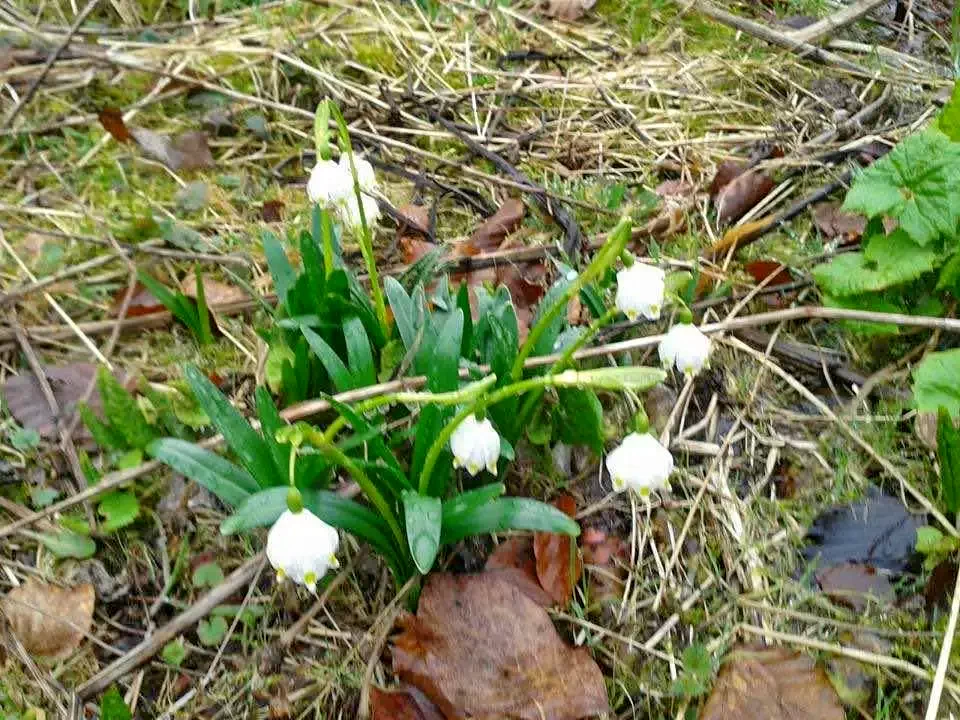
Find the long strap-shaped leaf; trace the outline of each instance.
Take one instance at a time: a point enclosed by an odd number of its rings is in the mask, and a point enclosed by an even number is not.
[[[579,535],[580,529],[576,522],[557,508],[529,498],[508,497],[496,499],[462,513],[444,513],[440,542],[444,545],[456,542],[468,536],[510,530],[527,530],[559,533],[575,536]]]
[[[162,438],[149,444],[146,449],[148,454],[204,487],[226,503],[237,508],[252,494],[259,490],[258,484],[248,472],[213,452],[186,441],[173,438]]]

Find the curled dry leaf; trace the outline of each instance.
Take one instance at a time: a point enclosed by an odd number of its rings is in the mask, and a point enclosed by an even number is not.
[[[694,188],[689,182],[678,180],[668,180],[663,182],[655,188],[654,192],[662,198],[683,198],[688,197],[693,194]]]
[[[208,307],[217,307],[247,300],[247,294],[240,288],[216,280],[204,274],[202,278],[205,299]],[[191,272],[181,280],[181,290],[186,297],[196,298],[196,274]]]
[[[417,615],[405,615],[400,622],[402,631],[395,639],[393,649],[393,669],[405,681],[421,689],[448,718],[515,718],[521,720],[576,720],[610,711],[602,672],[585,648],[571,648],[560,639],[547,612],[500,575],[487,573],[457,576],[438,573],[429,577],[420,599]]]
[[[768,175],[758,170],[748,170],[737,176],[727,184],[716,194],[715,203],[717,210],[718,224],[724,225],[737,221],[769,194],[775,186],[774,180]]]
[[[397,208],[399,219],[397,231],[397,242],[403,254],[404,262],[411,264],[417,261],[437,247],[435,243],[425,239],[429,235],[430,217],[430,209],[422,205],[408,204]]]
[[[30,577],[24,584],[8,592],[0,602],[0,610],[7,619],[12,632],[30,654],[55,659],[65,658],[74,652],[88,633],[92,624],[95,599],[94,587],[88,583],[69,588],[63,588],[45,583]]]
[[[839,202],[822,202],[813,207],[813,218],[815,224],[826,239],[840,238],[844,243],[854,242],[861,237],[866,228],[867,222],[865,217],[858,214],[841,211]]]
[[[545,15],[567,21],[573,21],[580,18],[595,5],[596,0],[546,0],[543,3]]]
[[[473,256],[499,248],[506,237],[520,227],[525,215],[525,205],[521,199],[512,198],[505,201],[496,213],[482,223],[474,232],[461,249],[462,254]]]
[[[173,137],[142,128],[128,126],[124,120],[121,112],[114,108],[104,108],[98,115],[100,121],[105,130],[120,143],[134,140],[144,154],[164,164],[172,170],[193,170],[214,167],[214,160],[208,145],[206,134],[200,131],[192,131]]]
[[[443,717],[432,702],[420,691],[413,687],[405,686],[391,692],[374,687],[371,688],[370,702],[371,720],[443,720]]]
[[[528,598],[541,607],[550,607],[553,603],[552,598],[543,588],[537,575],[537,561],[534,551],[533,538],[519,535],[507,539],[499,544],[487,560],[484,571],[488,574],[496,574],[517,587]]]
[[[817,667],[809,657],[787,649],[739,646],[733,649],[726,657],[708,700],[700,714],[699,720],[845,720],[845,714],[838,696],[825,672]]]
[[[718,167],[715,175],[709,187],[709,192],[711,199],[715,199],[718,193],[745,170],[745,165],[737,161],[728,160],[722,162]]]
[[[857,612],[862,612],[866,609],[870,598],[883,603],[891,602],[894,598],[894,588],[888,576],[879,572],[872,566],[859,563],[842,563],[816,572],[816,579],[822,591],[834,602],[849,607]]]
[[[783,285],[792,282],[792,277],[789,272],[782,263],[776,261],[762,260],[756,260],[746,263],[744,268],[754,279],[758,285],[767,280],[767,287],[773,287],[779,285]]]
[[[126,317],[136,317],[166,311],[165,307],[160,302],[143,284],[137,281],[135,285],[131,299],[126,311]],[[112,313],[118,316],[123,307],[124,300],[127,291],[127,287],[122,287],[113,295]]]
[[[536,571],[540,584],[552,598],[554,603],[563,606],[570,602],[574,589],[582,574],[583,563],[573,538],[568,535],[543,532],[537,532],[534,536],[533,546],[536,559]],[[571,495],[565,494],[552,503],[556,507],[572,518],[576,516],[576,501]]]

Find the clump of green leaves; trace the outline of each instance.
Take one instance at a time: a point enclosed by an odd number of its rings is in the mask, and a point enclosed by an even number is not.
[[[714,661],[707,649],[703,645],[693,644],[684,649],[682,656],[683,669],[681,673],[673,682],[671,686],[671,694],[679,697],[692,698],[706,694],[709,689],[714,671]]]
[[[196,286],[196,299],[191,298],[179,291],[172,291],[148,274],[138,270],[138,279],[161,304],[178,320],[188,328],[200,346],[206,346],[213,342],[213,335],[209,309],[206,302],[202,271],[198,266],[195,270]]]
[[[842,254],[815,269],[813,274],[824,295],[825,304],[837,307],[884,312],[938,315],[943,312],[942,297],[945,292],[960,299],[960,130],[956,119],[960,112],[960,92],[955,91],[954,96],[934,126],[906,138],[887,154],[857,176],[844,202],[843,210],[865,214],[869,220],[860,251]],[[887,324],[856,323],[855,329],[868,334],[897,333],[897,327]]]

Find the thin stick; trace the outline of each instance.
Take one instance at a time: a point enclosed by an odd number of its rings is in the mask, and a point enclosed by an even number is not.
[[[854,23],[878,6],[883,4],[886,0],[860,0],[845,7],[829,16],[798,30],[788,33],[787,37],[800,43],[812,43],[833,32],[847,25]]]
[[[104,690],[116,680],[146,662],[165,645],[204,617],[249,582],[261,568],[265,558],[264,552],[260,552],[249,559],[232,573],[219,585],[215,587],[188,609],[160,628],[149,638],[142,642],[125,655],[112,663],[77,688],[76,695],[81,699],[85,699]]]
[[[944,636],[930,697],[925,716],[925,720],[935,720],[938,716],[941,697],[946,680],[946,674],[950,664],[952,645],[954,640],[960,608],[960,571],[958,571],[948,624]]]
[[[99,0],[90,0],[77,16],[62,43],[51,53],[37,77],[33,81],[23,96],[4,121],[3,127],[9,127],[14,120],[33,97],[50,70],[62,53],[70,44],[74,36],[80,27],[99,2]]]

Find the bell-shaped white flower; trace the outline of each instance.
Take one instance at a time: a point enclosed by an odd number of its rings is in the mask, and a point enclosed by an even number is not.
[[[456,428],[451,437],[450,444],[451,450],[454,456],[454,467],[463,467],[469,472],[471,476],[475,476],[481,469],[485,468],[492,474],[496,474],[501,445],[501,439],[488,418],[479,421],[475,415],[470,415]]]
[[[362,190],[373,190],[377,189],[377,182],[375,172],[371,163],[360,156],[354,155],[354,165],[356,169],[358,182]],[[349,157],[347,153],[342,153],[339,159],[339,167],[346,177],[350,178],[350,184],[352,189],[353,179]]]
[[[711,349],[711,341],[697,327],[691,324],[680,323],[671,327],[666,336],[659,346],[659,356],[665,369],[674,364],[678,370],[686,375],[691,376],[699,372],[707,363]]]
[[[290,580],[299,585],[303,585],[312,593],[316,593],[316,584],[329,570],[339,568],[339,563],[335,555],[339,544],[339,537],[336,529],[326,523],[308,510],[302,509],[298,513],[286,509],[269,531],[266,550],[267,559],[276,570],[278,581]]]
[[[665,281],[665,272],[659,268],[635,262],[631,266],[617,273],[616,308],[625,314],[631,321],[641,315],[651,320],[658,319],[664,303]]]
[[[644,497],[665,486],[674,466],[674,461],[670,452],[660,444],[658,440],[649,434],[632,433],[623,439],[620,445],[607,455],[606,466],[611,477],[614,491],[621,492],[629,488]]]
[[[357,201],[356,195],[352,189],[350,196],[341,204],[339,209],[342,222],[355,230],[361,229],[360,205]],[[376,224],[380,216],[379,206],[375,198],[365,193],[361,193],[362,204],[364,215],[368,228]]]
[[[332,207],[340,204],[346,200],[349,195],[353,193],[353,184],[349,169],[345,174],[341,165],[331,160],[321,160],[312,169],[307,185],[307,192],[311,201],[326,207]]]

